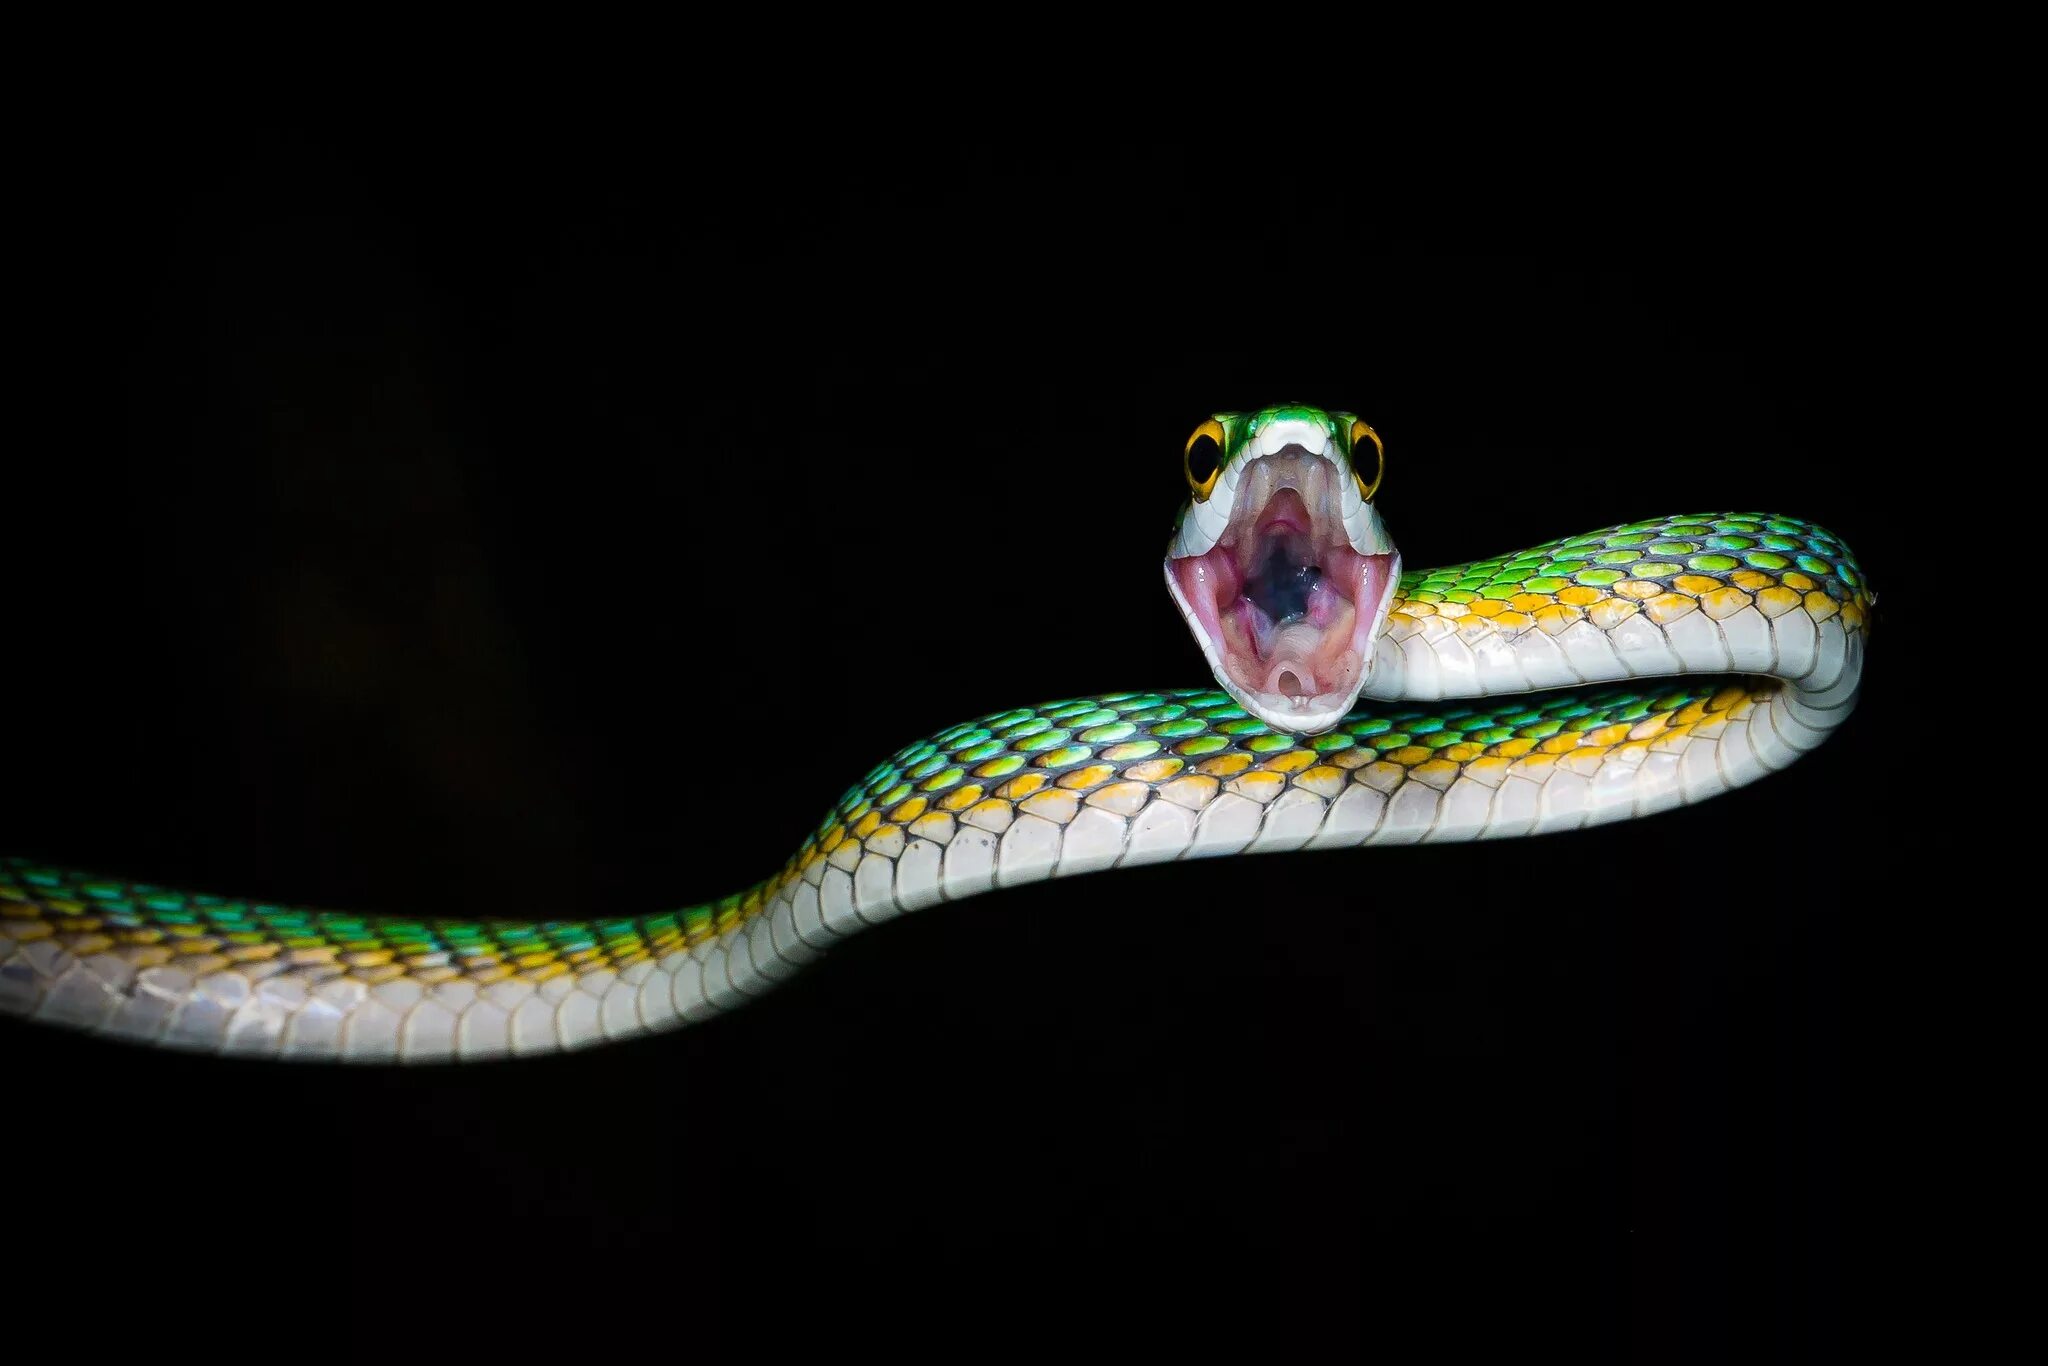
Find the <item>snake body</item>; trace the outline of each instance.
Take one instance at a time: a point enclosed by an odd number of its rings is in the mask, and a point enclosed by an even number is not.
[[[866,925],[1011,885],[1176,859],[1543,834],[1648,816],[1753,782],[1813,750],[1852,710],[1862,670],[1871,600],[1856,562],[1837,538],[1802,519],[1716,512],[1618,525],[1502,557],[1398,576],[1358,705],[1320,734],[1288,731],[1219,689],[1111,693],[976,717],[898,750],[854,785],[773,874],[736,895],[660,914],[583,921],[516,923],[352,915],[178,891],[8,858],[0,861],[0,1011],[148,1045],[287,1059],[451,1061],[571,1049],[700,1020],[750,1001]],[[765,759],[750,779],[765,786],[784,781],[802,752]]]

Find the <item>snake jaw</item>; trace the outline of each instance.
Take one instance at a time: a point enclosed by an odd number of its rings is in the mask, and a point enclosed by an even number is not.
[[[1399,557],[1371,505],[1356,498],[1349,472],[1326,443],[1318,449],[1294,441],[1246,460],[1233,483],[1230,507],[1211,509],[1212,520],[1224,521],[1203,552],[1170,554],[1166,564],[1167,584],[1222,687],[1250,713],[1280,730],[1313,734],[1328,730],[1347,715],[1372,673],[1376,643],[1399,579]]]

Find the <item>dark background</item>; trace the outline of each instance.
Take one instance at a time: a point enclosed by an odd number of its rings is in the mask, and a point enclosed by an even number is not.
[[[1890,788],[1911,624],[1897,490],[1880,473],[1911,391],[1911,345],[1886,329],[1912,279],[1847,251],[1821,196],[1759,215],[1623,196],[1581,220],[1545,198],[1541,177],[1397,191],[1360,156],[1128,144],[931,151],[850,131],[774,155],[724,150],[701,131],[579,129],[546,122],[274,129],[139,122],[94,132],[36,205],[26,430],[4,466],[11,735],[0,813],[7,850],[183,886],[363,910],[554,917],[653,911],[741,887],[781,861],[830,800],[888,750],[972,714],[1070,694],[1203,683],[1207,671],[1158,582],[1186,432],[1211,411],[1295,399],[1357,410],[1387,439],[1387,521],[1415,568],[1675,510],[1764,509],[1818,518],[1855,546],[1883,596],[1870,683],[1852,724],[1794,770],[1690,811],[1539,841],[1226,860],[1019,889],[868,932],[756,1007],[705,1026],[563,1058],[418,1071],[287,1068],[138,1051],[11,1024],[0,1037],[32,1119],[7,1126],[45,1174],[14,1193],[45,1257],[100,1284],[205,1286],[211,1314],[319,1304],[314,1337],[363,1346],[443,1337],[713,1353],[820,1331],[839,1343],[1214,1342],[1229,1332],[1367,1351],[1416,1333],[1446,1350],[1477,1335],[1571,1344],[1589,1359],[1825,1356],[1843,1318],[1857,1041],[1842,988],[1873,863],[1909,820]]]

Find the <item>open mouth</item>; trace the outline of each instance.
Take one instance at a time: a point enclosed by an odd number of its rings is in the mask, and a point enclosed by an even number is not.
[[[1207,553],[1169,558],[1168,583],[1219,678],[1247,709],[1273,725],[1310,732],[1334,726],[1351,708],[1370,671],[1373,643],[1398,577],[1398,556],[1368,507],[1363,523],[1371,552],[1362,554],[1347,530],[1342,503],[1349,474],[1327,456],[1292,445],[1251,460],[1240,473],[1228,523]]]

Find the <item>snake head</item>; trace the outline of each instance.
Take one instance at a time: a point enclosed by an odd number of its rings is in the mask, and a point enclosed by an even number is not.
[[[1371,675],[1377,642],[1399,581],[1400,558],[1373,502],[1384,467],[1378,434],[1351,414],[1291,404],[1250,413],[1219,413],[1196,429],[1183,453],[1191,500],[1183,507],[1164,563],[1168,587],[1220,685],[1249,713],[1280,730],[1313,734],[1331,729],[1349,712]]]

